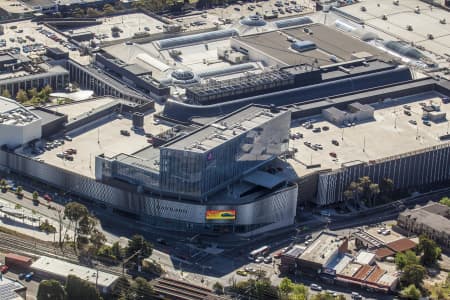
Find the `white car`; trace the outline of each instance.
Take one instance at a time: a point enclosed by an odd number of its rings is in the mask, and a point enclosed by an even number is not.
[[[255,263],[262,263],[264,261],[264,257],[263,256],[259,256],[261,257],[257,257],[255,260]]]
[[[315,284],[311,284],[310,287],[311,290],[320,291],[322,291],[322,287],[319,285]]]
[[[268,264],[272,263],[272,258],[273,257],[269,256],[264,259],[264,263]]]

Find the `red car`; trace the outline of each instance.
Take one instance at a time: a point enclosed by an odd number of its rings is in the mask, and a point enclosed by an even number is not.
[[[50,202],[52,201],[52,197],[50,195],[46,194],[42,197],[47,201]]]
[[[7,273],[9,268],[7,265],[1,265],[0,268],[0,272],[3,274]]]

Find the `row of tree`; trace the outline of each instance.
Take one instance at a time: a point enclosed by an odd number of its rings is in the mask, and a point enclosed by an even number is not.
[[[30,104],[31,105],[38,105],[46,102],[49,100],[49,96],[52,92],[52,89],[50,85],[45,85],[42,89],[38,90],[37,88],[33,88],[27,91],[23,90],[24,89],[19,89],[15,96],[15,100],[16,100],[21,103],[26,105]],[[12,96],[9,90],[5,89],[4,88],[1,95],[4,97],[8,98],[12,98]]]
[[[81,299],[90,300],[101,300],[102,298],[100,294],[94,285],[73,275],[69,275],[66,282],[64,286],[60,284],[60,282],[56,280],[44,280],[40,282],[37,295],[37,300],[77,300]]]
[[[372,182],[371,178],[367,176],[363,176],[356,181],[351,182],[347,189],[344,192],[344,197],[347,201],[351,201],[355,204],[359,204],[361,201],[370,206],[374,206],[382,203],[386,203],[392,200],[392,196],[394,189],[394,183],[392,179],[388,178],[383,178],[380,183],[376,183]]]

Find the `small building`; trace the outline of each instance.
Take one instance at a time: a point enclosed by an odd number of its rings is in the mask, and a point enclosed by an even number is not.
[[[370,105],[362,104],[358,102],[353,103],[349,104],[346,111],[344,111],[335,107],[332,107],[322,110],[322,114],[325,119],[330,122],[338,126],[346,125],[344,124],[348,123],[359,122],[363,122],[374,119],[374,113],[375,109]]]
[[[322,272],[332,261],[348,252],[348,239],[328,232],[322,232],[304,251],[298,258],[297,266],[304,272],[310,272],[316,274]]]
[[[430,202],[423,206],[412,209],[408,209],[401,213],[397,219],[397,223],[399,227],[405,230],[409,233],[413,233],[421,236],[422,234],[435,241],[443,248],[450,249],[450,209],[448,206],[438,203]]]
[[[373,265],[374,262],[376,257],[374,253],[369,252],[365,251],[360,251],[357,255],[355,259],[355,262],[360,264]]]
[[[0,272],[0,299],[3,300],[22,300],[26,299],[26,295],[27,289],[24,285],[17,281],[4,277]]]
[[[98,289],[104,293],[108,292],[113,288],[119,277],[105,272],[83,266],[77,265],[49,257],[42,256],[32,263],[31,268],[37,275],[43,278],[50,278],[59,280],[63,282],[65,281],[69,275],[73,275],[89,282],[98,287]]]

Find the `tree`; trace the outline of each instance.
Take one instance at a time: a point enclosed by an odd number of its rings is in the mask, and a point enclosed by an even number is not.
[[[286,278],[283,278],[279,285],[279,289],[282,294],[287,295],[292,292],[294,286],[292,282],[289,278],[285,277]]]
[[[450,207],[450,198],[448,197],[444,197],[438,202],[444,205],[446,205]]]
[[[8,89],[4,89],[2,92],[1,96],[6,98],[10,98],[12,97],[11,94]]]
[[[22,186],[18,186],[16,192],[17,195],[23,195],[23,187]]]
[[[392,192],[394,191],[395,186],[393,180],[389,178],[384,177],[381,181],[379,185],[380,185],[380,194],[387,200],[391,200],[392,196]]]
[[[114,242],[111,248],[111,249],[113,256],[117,258],[115,259],[121,260],[123,257],[123,250],[120,246],[119,242]]]
[[[29,100],[27,94],[23,89],[19,89],[19,90],[16,95],[16,100],[21,103],[24,103],[28,101]]]
[[[416,264],[412,264],[414,265],[406,265],[404,268],[403,273],[401,277],[401,281],[406,285],[410,285],[412,284],[416,286],[420,286],[421,285],[426,272],[425,268],[423,266]]]
[[[69,275],[67,278],[65,289],[66,287],[67,296],[66,300],[77,300],[81,299],[86,300],[101,300],[100,294],[94,285],[73,275]]]
[[[423,254],[421,258],[421,262],[426,266],[427,266],[431,267],[436,265],[437,261],[441,254],[441,248],[437,246],[436,242],[430,239],[423,235],[422,234],[419,238],[419,243],[418,247],[419,251]]]
[[[416,300],[420,299],[421,295],[421,294],[420,290],[414,285],[412,284],[408,286],[401,291],[400,294],[402,297],[403,298],[414,300]]]
[[[153,293],[153,289],[149,282],[145,279],[141,277],[137,277],[131,285],[131,286],[133,290],[137,295],[137,299],[148,299],[152,297]]]
[[[328,293],[318,293],[320,294],[316,294],[310,299],[313,300],[333,300],[335,299],[334,296]]]
[[[37,201],[39,197],[39,193],[36,191],[35,190],[32,194],[32,197],[33,201]]]
[[[220,295],[223,294],[223,286],[220,282],[216,282],[213,286],[214,287],[212,287],[215,293]]]
[[[296,300],[306,300],[308,296],[308,289],[305,285],[301,284],[294,284],[293,290],[289,298],[289,299]]]
[[[395,257],[395,262],[399,270],[403,270],[407,265],[412,265],[419,264],[419,259],[413,251],[409,250],[404,253],[400,252],[397,253]]]
[[[380,189],[378,184],[373,183],[369,185],[370,195],[370,200],[371,206],[374,206],[375,204],[376,198],[377,200],[379,193],[380,195]]]
[[[128,257],[134,254],[138,251],[141,251],[140,255],[145,258],[150,256],[152,253],[152,248],[151,244],[147,241],[146,241],[142,235],[134,235],[128,242],[127,253]]]
[[[65,217],[70,220],[70,222],[74,224],[74,240],[75,250],[76,248],[76,242],[77,240],[79,223],[81,219],[89,214],[88,209],[83,205],[77,202],[69,202],[69,203],[65,205],[64,214]]]
[[[40,282],[38,289],[37,296],[37,300],[65,300],[66,296],[66,293],[63,287],[58,281],[54,280],[44,280]]]
[[[115,12],[115,11],[114,7],[110,4],[105,4],[103,8],[103,12],[106,14],[111,14]]]
[[[100,247],[102,247],[107,240],[105,235],[100,231],[96,229],[94,229],[91,234],[90,238],[90,242],[91,242],[95,250],[96,253]],[[111,249],[111,253],[112,255],[112,251]],[[110,249],[112,248],[110,247],[109,247]]]
[[[28,95],[30,99],[31,99],[38,96],[38,92],[37,88],[34,87],[34,88],[28,90]]]
[[[101,16],[101,12],[94,8],[89,7],[89,8],[86,9],[86,14],[91,17]]]
[[[111,292],[112,295],[120,299],[121,296],[125,297],[124,298],[124,300],[128,299],[127,297],[126,299],[126,294],[130,289],[131,285],[129,281],[126,277],[122,275],[122,276],[119,277]]]

